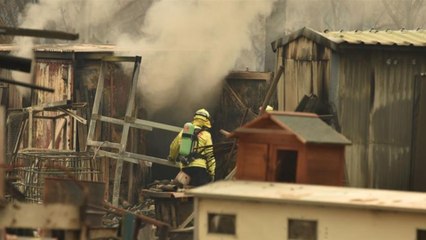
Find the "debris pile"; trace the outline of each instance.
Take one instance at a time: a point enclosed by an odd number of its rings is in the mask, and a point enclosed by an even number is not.
[[[148,185],[148,189],[151,191],[160,192],[177,192],[182,191],[187,187],[180,182],[175,179],[171,180],[166,180],[156,180],[152,183]]]
[[[151,199],[144,199],[144,200],[134,205],[132,205],[125,201],[122,202],[119,207],[127,211],[135,214],[136,215],[143,215],[151,218],[155,218],[155,208],[154,201]],[[116,214],[112,213],[106,213],[102,219],[102,223],[104,227],[119,227],[122,217]]]

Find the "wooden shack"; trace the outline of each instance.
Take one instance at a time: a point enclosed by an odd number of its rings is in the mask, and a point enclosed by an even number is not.
[[[426,128],[421,126],[426,120],[426,33],[425,29],[407,30],[403,29],[380,31],[375,29],[350,31],[317,31],[307,28],[303,28],[279,39],[272,43],[273,49],[276,54],[276,67],[283,66],[285,71],[277,86],[278,100],[278,110],[294,111],[305,95],[315,94],[325,103],[329,105],[331,114],[335,115],[342,134],[352,141],[352,145],[347,148],[345,157],[349,182],[350,186],[406,190],[410,189],[426,191],[426,175],[423,171],[426,166]]]
[[[238,138],[238,145],[236,179],[241,180],[250,180],[280,182],[306,183],[310,184],[333,185],[337,186],[344,185],[344,156],[345,146],[351,142],[323,122],[316,114],[304,113],[276,112],[266,112],[266,113],[234,131],[230,136]]]
[[[221,239],[233,239],[256,240],[260,239],[305,240],[343,240],[375,239],[398,240],[402,239],[421,240],[426,239],[426,213],[425,194],[400,191],[378,190],[340,187],[246,181],[221,181],[195,188],[188,192],[195,198],[194,239],[212,240]]]
[[[9,130],[8,138],[13,140],[8,142],[8,154],[12,155],[15,145],[20,146],[19,151],[28,148],[48,149],[69,150],[77,152],[85,152],[87,135],[93,107],[101,66],[101,58],[113,56],[116,49],[115,45],[95,44],[48,44],[33,46],[34,59],[33,64],[34,75],[32,80],[34,84],[55,89],[54,93],[35,91],[24,102],[14,86],[9,87],[9,107],[17,108],[15,112],[26,112],[30,109],[39,109],[35,118],[26,125],[24,117],[19,118],[19,122],[11,117],[9,122],[13,123]],[[124,118],[129,94],[132,85],[130,67],[132,63],[121,64],[114,62],[107,62],[103,71],[104,87],[99,114],[114,118]],[[126,164],[124,168],[126,178],[121,189],[128,189],[121,192],[122,197],[125,193],[130,203],[137,199],[137,192],[135,188],[147,181],[150,176],[143,174],[149,167],[142,165]],[[104,123],[94,131],[96,140],[116,142],[120,140],[123,129],[121,125]],[[140,153],[145,151],[144,135],[141,129],[130,129],[127,150]],[[114,179],[114,170],[116,163],[108,158],[100,162],[103,177],[106,184],[106,191],[109,195],[110,184]],[[82,118],[87,122],[85,124],[68,115],[61,118],[57,117],[63,115],[64,111],[41,111],[39,106],[56,107],[67,109],[57,103],[75,104],[82,107],[70,110],[73,114]],[[18,47],[10,45],[0,45],[0,55],[15,51]],[[16,144],[21,126],[26,126],[21,140],[22,144]],[[142,103],[137,103],[137,111],[143,111]],[[6,78],[11,78],[10,73],[3,70],[0,74],[7,74]],[[36,115],[35,111],[28,115]]]

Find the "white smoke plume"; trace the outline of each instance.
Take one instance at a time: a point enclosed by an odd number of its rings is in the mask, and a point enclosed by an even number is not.
[[[144,23],[141,27],[143,37],[139,39],[131,38],[121,38],[118,42],[120,48],[130,50],[140,50],[143,57],[141,82],[140,86],[149,110],[154,111],[162,109],[166,106],[181,105],[186,104],[189,111],[210,105],[210,101],[217,95],[224,77],[237,65],[237,61],[243,52],[253,50],[253,45],[251,29],[259,25],[259,17],[269,15],[274,1],[270,0],[189,0],[185,1],[171,0],[155,1],[148,11]],[[238,65],[245,66],[252,70],[260,68],[250,59],[242,59],[244,63],[240,61]]]
[[[238,69],[263,70],[265,36],[264,20],[271,12],[274,0],[159,0],[155,1],[147,0],[148,4],[144,5],[133,0],[40,0],[38,4],[29,4],[22,17],[20,27],[75,32],[80,33],[80,42],[101,43],[116,43],[120,49],[131,55],[139,55],[143,56],[140,87],[145,106],[152,113],[179,103],[185,103],[189,111],[199,107],[205,107],[219,92],[224,77],[232,70]],[[145,18],[128,25],[126,29],[119,25],[120,19],[112,19],[121,8],[126,9],[132,4],[145,7],[149,5],[149,9],[142,9],[130,13],[146,12]],[[27,57],[32,55],[33,39],[21,37],[14,40],[19,50],[16,55]],[[97,33],[96,39],[101,39],[105,42],[93,42],[93,36]],[[22,76],[13,75],[15,79],[22,80]]]
[[[121,1],[117,0],[113,1],[96,1],[74,0],[39,0],[37,4],[27,4],[26,8],[19,20],[19,27],[23,28],[38,29],[44,29],[82,33],[81,42],[88,38],[84,33],[87,33],[89,27],[103,22],[108,20],[112,13],[117,10]],[[14,43],[17,50],[11,53],[14,55],[29,58],[33,58],[33,50],[34,42],[43,43],[56,42],[52,40],[30,38],[28,37],[14,37]],[[12,77],[16,80],[20,81],[31,82],[31,74],[16,72],[12,72]],[[23,95],[30,93],[27,89],[18,88]]]
[[[59,17],[58,11],[57,10],[59,6],[55,4],[61,1],[53,1],[53,3],[45,4],[42,2],[38,5],[32,5],[28,10],[25,17],[19,27],[26,28],[43,29],[48,21],[51,19],[55,19]],[[17,50],[11,54],[22,57],[33,58],[33,53],[32,49],[33,45],[33,39],[26,37],[16,37],[14,40],[15,45],[17,46]],[[22,81],[29,83],[31,82],[31,74],[22,73],[13,71],[12,76],[15,80]],[[29,94],[29,90],[24,88],[18,88],[21,94],[25,95]]]

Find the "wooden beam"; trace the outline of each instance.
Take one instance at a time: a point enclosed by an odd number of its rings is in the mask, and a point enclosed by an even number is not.
[[[259,72],[241,71],[233,71],[235,72],[230,72],[226,78],[229,79],[239,79],[254,80],[258,80],[269,81],[272,77],[272,72]]]
[[[57,39],[70,40],[76,40],[79,38],[79,34],[70,33],[59,31],[44,30],[32,29],[20,28],[6,27],[0,26],[0,35],[24,36],[30,37],[49,38]]]
[[[0,130],[1,128],[0,137],[0,202],[3,198],[4,200],[5,188],[5,172],[4,167],[6,163],[6,112],[6,108],[5,106],[1,104],[0,107]]]
[[[136,57],[132,78],[132,87],[129,96],[126,111],[125,118],[128,119],[132,117],[134,113],[136,93],[139,73],[140,67],[141,57]],[[116,166],[114,178],[113,192],[112,201],[113,206],[118,206],[119,200],[121,180],[123,167],[123,159],[119,158],[116,162]],[[130,128],[129,123],[125,123],[123,127],[120,144],[123,147],[119,151],[120,154],[126,151],[128,139]]]
[[[269,87],[261,108],[260,111],[259,115],[263,114],[265,111],[266,107],[270,100],[272,96],[275,92],[276,91],[276,87],[280,78],[284,71],[284,67],[282,66],[280,66],[276,76],[274,78]]]
[[[179,168],[179,164],[173,162],[166,159],[159,158],[146,155],[127,152],[121,153],[123,154],[109,152],[103,150],[99,150],[98,152],[99,156],[103,157],[107,157],[115,159],[122,159],[129,162],[133,163],[138,164],[142,161],[146,161],[162,165]]]

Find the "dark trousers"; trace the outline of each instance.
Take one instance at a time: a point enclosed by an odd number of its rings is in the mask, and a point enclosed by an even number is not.
[[[206,184],[210,182],[210,177],[205,168],[199,167],[187,167],[182,169],[183,172],[190,176],[191,179],[190,180],[189,185],[194,186],[200,186]]]

